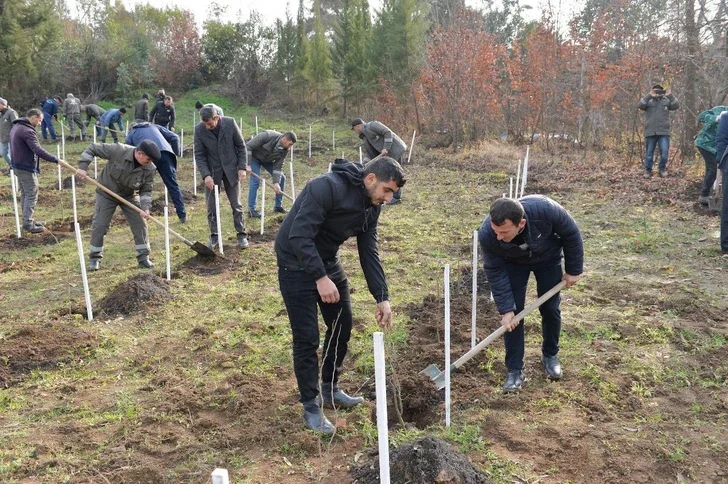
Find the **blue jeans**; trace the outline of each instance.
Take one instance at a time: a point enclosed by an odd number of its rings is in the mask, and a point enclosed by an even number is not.
[[[43,119],[41,124],[42,136],[43,139],[46,140],[48,139],[47,134],[50,134],[51,139],[56,142],[57,138],[55,130],[53,123],[53,116],[45,112],[43,114]]]
[[[249,183],[248,208],[250,211],[255,210],[257,195],[259,184],[259,180],[252,176]],[[261,166],[266,169],[271,176],[273,175],[273,164],[271,163],[263,164],[257,160],[251,158],[250,163],[252,172],[260,176]],[[282,193],[275,196],[274,207],[282,207],[282,201],[283,197]],[[280,184],[281,192],[283,192],[285,188],[285,182],[286,180],[285,175],[281,174]]]
[[[533,272],[537,283],[537,294],[541,296],[561,281],[562,274],[561,259],[533,265],[526,265],[507,263],[506,267],[516,306],[516,314],[524,309],[527,286],[530,273]],[[543,337],[542,354],[547,357],[555,356],[559,350],[559,340],[561,327],[560,294],[557,294],[540,306],[539,310],[542,318],[542,333]],[[522,370],[525,350],[525,342],[524,319],[513,331],[505,333],[505,346],[506,350],[505,363],[508,370]]]
[[[301,403],[317,398],[319,378],[319,358],[317,353],[320,342],[318,319],[318,310],[320,310],[327,329],[324,341],[321,374],[322,381],[334,384],[338,382],[339,376],[343,369],[343,361],[347,352],[353,321],[349,286],[347,277],[340,263],[333,263],[326,267],[327,274],[339,291],[340,299],[338,303],[325,303],[320,299],[315,279],[301,268],[289,268],[279,267],[279,286],[287,311],[292,332],[294,372],[298,383]]]
[[[186,214],[182,192],[179,187],[176,174],[176,161],[173,154],[162,150],[160,159],[155,164],[164,184],[167,188],[169,196],[174,204],[177,216],[181,219],[186,219]]]
[[[665,170],[668,160],[670,137],[669,135],[657,135],[653,136],[645,136],[646,148],[645,171],[652,171],[655,147],[659,145],[660,154],[659,169],[660,171]]]
[[[7,143],[1,143],[0,141],[0,156],[2,156],[10,168],[12,168],[10,156],[10,147],[9,142]]]

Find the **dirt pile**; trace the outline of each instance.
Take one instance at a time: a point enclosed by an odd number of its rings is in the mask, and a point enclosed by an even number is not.
[[[484,484],[489,482],[485,474],[476,469],[466,456],[456,451],[446,441],[429,436],[402,446],[390,453],[390,477],[392,483],[433,484]],[[380,482],[378,459],[374,459],[352,470],[351,474],[356,484],[374,484]]]
[[[159,303],[163,303],[171,297],[169,283],[165,280],[152,274],[147,273],[137,275],[124,282],[119,283],[110,294],[97,303],[97,310],[101,311],[109,316],[124,315],[129,315],[137,312],[152,304]]]

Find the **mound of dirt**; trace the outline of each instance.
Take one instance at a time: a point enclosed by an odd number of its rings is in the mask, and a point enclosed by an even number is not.
[[[97,303],[97,310],[101,311],[110,316],[123,315],[129,315],[135,313],[153,303],[162,303],[170,298],[169,282],[153,274],[145,273],[135,276],[117,285],[110,294]]]
[[[6,250],[23,250],[29,248],[57,244],[68,235],[62,234],[54,234],[46,230],[46,231],[39,234],[30,234],[23,231],[22,238],[18,239],[15,235],[8,236],[0,240],[0,252],[4,252]],[[13,231],[16,229],[13,225]]]
[[[60,365],[71,362],[78,357],[83,357],[83,351],[97,347],[96,336],[85,331],[57,323],[50,323],[37,327],[23,327],[14,334],[0,340],[0,388],[5,388],[20,383],[26,374],[35,369],[47,370],[56,368]]]
[[[452,484],[484,484],[489,482],[486,475],[482,472],[476,469],[466,456],[454,450],[446,441],[428,436],[402,446],[390,453],[390,478],[392,483],[408,483],[429,484],[433,483]],[[375,484],[380,482],[378,458],[353,469],[351,473],[355,484]]]
[[[181,269],[187,271],[200,275],[215,275],[235,270],[238,258],[236,253],[229,253],[233,250],[237,250],[238,247],[225,243],[225,257],[207,257],[198,254],[190,258],[181,265]]]

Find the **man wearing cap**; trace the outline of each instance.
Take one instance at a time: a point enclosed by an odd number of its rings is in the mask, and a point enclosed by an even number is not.
[[[208,222],[211,235],[209,243],[210,248],[218,245],[220,235],[217,231],[217,208],[215,203],[214,190],[215,185],[224,189],[233,212],[234,225],[237,233],[238,248],[243,249],[249,247],[240,197],[240,183],[245,180],[249,169],[246,159],[245,142],[234,118],[220,116],[213,107],[205,106],[200,111],[200,121],[194,129],[194,154],[200,174],[205,184]]]
[[[136,102],[135,107],[135,120],[140,121],[149,121],[149,94],[144,93],[139,101]]]
[[[18,179],[21,195],[21,202],[23,218],[23,229],[31,233],[39,233],[43,231],[43,223],[34,220],[34,211],[38,198],[38,189],[39,185],[37,176],[40,172],[40,158],[55,163],[59,161],[57,157],[43,149],[39,144],[36,129],[41,123],[43,119],[43,113],[37,109],[30,109],[25,116],[14,121],[9,140],[11,165]]]
[[[122,117],[126,112],[126,108],[122,107],[118,109],[111,109],[103,114],[99,122],[99,128],[102,130],[100,134],[100,142],[105,142],[108,131],[110,130],[113,139],[115,143],[118,142],[118,132],[123,134],[124,130]],[[118,130],[113,128],[115,124],[117,125]]]
[[[176,174],[177,166],[177,156],[181,154],[179,136],[164,127],[147,122],[137,122],[132,125],[124,141],[129,145],[138,146],[145,140],[151,140],[159,149],[161,154],[159,159],[155,162],[156,168],[168,190],[180,222],[184,224],[187,220],[183,196],[178,183]]]
[[[351,122],[352,130],[356,131],[363,144],[367,156],[363,159],[365,166],[370,160],[380,156],[387,156],[394,159],[401,164],[403,156],[407,149],[407,145],[390,129],[382,123],[377,121],[366,122],[360,118],[356,118]],[[397,190],[392,199],[388,204],[393,205],[401,202],[401,190]]]
[[[85,126],[81,119],[81,103],[72,93],[68,93],[66,98],[63,103],[63,111],[66,119],[69,125],[70,131],[69,133],[72,138],[75,138],[75,134],[76,126],[80,127],[81,131],[81,140],[85,140],[86,133]]]
[[[58,122],[58,116],[57,116],[59,108],[62,102],[60,97],[49,97],[41,101],[41,107],[43,114],[43,119],[41,127],[43,140],[47,140],[47,133],[49,133],[53,142],[57,142],[57,138],[53,122],[54,118]]]
[[[148,216],[152,200],[153,178],[156,166],[152,163],[160,159],[160,150],[154,142],[145,139],[136,147],[124,144],[90,144],[81,155],[79,162],[78,178],[82,180],[87,176],[86,170],[95,157],[109,160],[98,179],[99,183],[144,211],[144,217],[136,211],[122,203],[99,188],[96,189],[96,202],[91,231],[89,270],[99,270],[103,254],[104,237],[108,230],[116,208],[120,206],[133,234],[139,268],[153,268],[153,263],[149,260],[150,246],[148,240],[147,224],[144,219]]]
[[[4,98],[0,98],[0,154],[5,160],[9,168],[11,164],[9,143],[10,139],[10,132],[13,126],[13,122],[18,119],[17,112],[8,106],[8,102]]]
[[[288,154],[290,149],[297,140],[295,133],[290,131],[283,134],[273,130],[268,130],[260,132],[247,143],[247,155],[249,159],[251,171],[259,176],[263,166],[273,178],[273,186],[276,194],[273,211],[277,213],[287,213],[282,204],[283,194],[286,178],[282,170],[283,164]],[[260,214],[256,209],[256,204],[259,182],[258,178],[254,177],[250,181],[249,187],[248,204],[249,217],[260,218]]]
[[[655,83],[649,93],[639,101],[638,108],[645,112],[645,118],[644,129],[646,148],[645,169],[644,178],[651,178],[655,148],[659,146],[660,154],[660,159],[658,168],[660,177],[668,177],[667,167],[670,142],[670,133],[671,125],[669,112],[679,109],[679,102],[669,89],[664,89],[662,85]]]

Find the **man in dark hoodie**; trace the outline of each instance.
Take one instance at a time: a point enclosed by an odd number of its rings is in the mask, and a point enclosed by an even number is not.
[[[175,117],[175,109],[172,97],[167,95],[163,101],[158,101],[155,106],[149,114],[150,121],[155,124],[163,126],[169,130],[174,131]]]
[[[140,121],[149,121],[149,94],[144,93],[139,101],[136,102],[135,107],[135,120]]]
[[[23,218],[23,229],[31,233],[39,233],[43,231],[43,223],[34,220],[34,211],[38,198],[38,189],[39,185],[37,176],[40,172],[40,158],[58,164],[58,158],[45,150],[40,146],[35,128],[41,124],[43,119],[43,113],[37,109],[30,109],[25,116],[13,121],[14,125],[10,133],[11,163],[19,182],[21,193],[21,202]]]
[[[153,141],[160,151],[160,158],[154,163],[167,189],[174,205],[179,220],[182,224],[186,223],[187,219],[183,197],[176,177],[177,157],[180,153],[180,143],[178,135],[163,127],[146,122],[139,122],[132,125],[124,143],[134,146],[139,146],[142,141],[147,140]]]
[[[361,164],[336,159],[330,173],[317,177],[305,186],[281,225],[275,240],[280,290],[287,310],[292,331],[294,368],[304,410],[303,416],[305,424],[316,431],[331,435],[336,429],[321,411],[322,402],[327,405],[348,408],[363,402],[363,398],[350,396],[340,390],[338,383],[353,323],[348,280],[339,258],[339,248],[349,237],[356,236],[360,262],[371,294],[377,302],[376,319],[380,326],[389,327],[392,321],[387,286],[377,247],[377,226],[382,204],[391,200],[393,195],[406,181],[401,166],[392,158],[384,157],[371,162],[365,169]],[[317,306],[327,327],[323,349],[322,384],[319,392],[319,368],[317,352],[320,343],[319,336]]]

